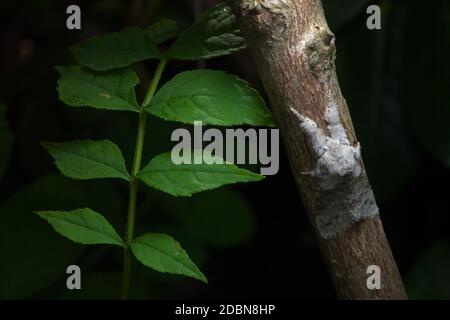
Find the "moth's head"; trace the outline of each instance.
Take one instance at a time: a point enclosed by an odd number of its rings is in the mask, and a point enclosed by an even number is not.
[[[355,147],[343,145],[336,142],[328,143],[328,149],[318,161],[315,173],[316,177],[318,177],[320,186],[325,189],[331,189],[337,186],[353,179],[360,175],[362,170],[360,164],[359,157],[359,153],[355,151]]]

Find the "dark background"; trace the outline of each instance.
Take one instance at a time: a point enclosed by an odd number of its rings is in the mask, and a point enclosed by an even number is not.
[[[83,182],[69,180],[58,173],[51,159],[39,144],[41,140],[62,141],[73,139],[110,139],[120,146],[130,165],[135,135],[136,118],[125,113],[65,107],[57,98],[55,65],[75,63],[67,47],[95,35],[115,31],[127,26],[145,27],[161,18],[173,18],[184,28],[194,20],[196,10],[194,1],[169,0],[130,1],[120,0],[77,1],[36,0],[19,1],[7,0],[0,3],[0,103],[4,101],[6,113],[0,115],[0,299],[83,298],[118,298],[120,289],[122,251],[105,246],[82,247],[57,234],[32,211],[89,207],[106,215],[118,230],[124,230],[127,193],[126,185],[111,180]],[[411,298],[450,298],[450,187],[450,4],[447,0],[425,1],[375,1],[382,9],[382,30],[369,31],[366,27],[366,8],[373,1],[355,0],[324,0],[325,11],[331,28],[337,38],[337,70],[344,95],[349,105],[367,169],[380,208],[385,229]],[[189,199],[173,198],[141,185],[137,234],[152,231],[163,231],[176,237],[208,278],[209,285],[177,276],[160,274],[135,265],[132,297],[138,298],[246,298],[335,299],[335,294],[292,178],[285,152],[281,150],[280,172],[262,182],[222,188],[197,195]],[[206,67],[238,74],[263,92],[250,54],[246,50],[232,56],[206,61]],[[148,126],[143,163],[158,153],[171,150],[170,132],[179,125],[152,118]],[[83,274],[82,291],[70,292],[65,287],[65,268],[71,264],[80,264]],[[71,4],[79,4],[82,11],[82,31],[66,30],[66,7]],[[143,82],[139,89],[141,95],[155,66],[151,61],[134,66]],[[171,62],[164,77],[166,81],[178,72],[199,67],[194,63]],[[216,2],[203,0],[203,9]]]

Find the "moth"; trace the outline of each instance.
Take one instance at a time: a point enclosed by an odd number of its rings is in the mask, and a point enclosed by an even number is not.
[[[315,191],[315,199],[314,218],[319,231],[323,238],[328,239],[333,237],[360,221],[372,218],[377,215],[379,211],[370,185],[367,176],[361,166],[361,150],[359,142],[354,146],[350,143],[346,131],[341,122],[337,105],[332,99],[328,97],[328,102],[324,117],[327,124],[328,135],[311,119],[300,114],[297,110],[290,108],[294,116],[298,119],[301,129],[307,136],[315,157],[315,166],[311,171],[302,173],[316,177],[317,187]]]

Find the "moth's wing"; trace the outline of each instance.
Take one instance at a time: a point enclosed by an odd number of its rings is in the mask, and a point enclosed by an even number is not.
[[[341,189],[338,190],[335,189],[331,190],[323,190],[317,193],[315,209],[315,221],[318,229],[322,237],[326,239],[331,238],[350,227],[355,221],[349,213],[347,204],[345,201],[345,194],[343,194]]]
[[[357,178],[340,185],[331,190],[318,190],[316,198],[315,215],[315,220],[322,237],[326,239],[330,238],[347,229],[354,224],[360,221],[371,218],[377,215],[379,211],[372,191],[366,176],[361,176]]]
[[[350,191],[348,195],[349,201],[346,202],[349,204],[349,211],[352,218],[356,221],[360,221],[368,219],[378,215],[379,211],[373,192],[366,175],[355,178],[349,187]]]

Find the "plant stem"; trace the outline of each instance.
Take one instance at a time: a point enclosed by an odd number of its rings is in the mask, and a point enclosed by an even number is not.
[[[157,88],[163,72],[167,63],[167,59],[161,59],[159,63],[156,70],[149,88],[146,95],[144,99],[144,101],[141,107],[141,114],[143,111],[144,107],[148,106],[150,103],[155,93]]]
[[[139,116],[134,158],[130,180],[129,199],[127,218],[127,224],[125,240],[124,257],[124,265],[122,281],[121,299],[127,299],[129,290],[131,274],[131,260],[130,243],[133,241],[136,210],[136,205],[138,190],[138,181],[136,177],[140,170],[141,166],[143,149],[145,134],[147,112],[143,109],[149,105],[155,93],[167,62],[167,60],[161,59],[158,65],[140,110]]]

